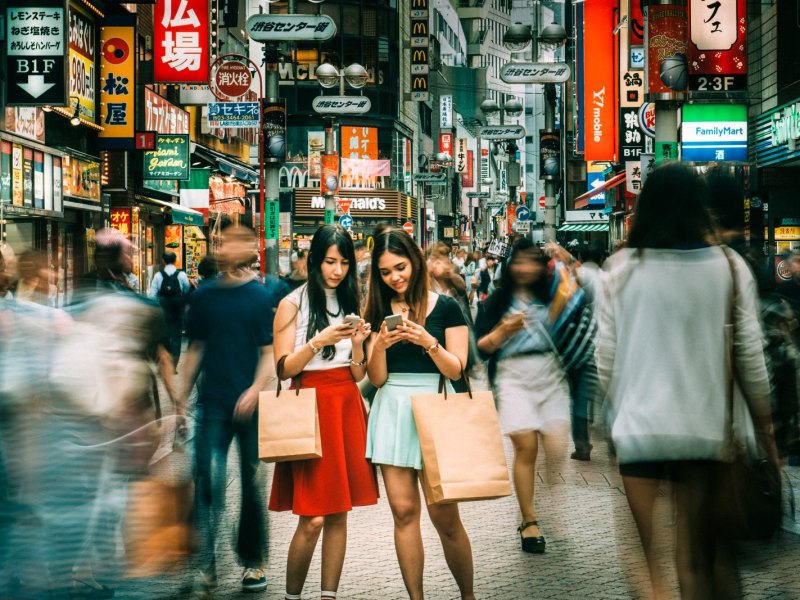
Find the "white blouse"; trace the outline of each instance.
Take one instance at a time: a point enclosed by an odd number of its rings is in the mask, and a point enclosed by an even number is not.
[[[285,297],[298,308],[296,322],[295,351],[300,350],[307,342],[307,334],[310,312],[308,302],[307,284],[303,284]],[[304,368],[304,370],[322,370],[349,366],[352,355],[352,341],[348,339],[343,339],[335,345],[336,353],[332,359],[323,359],[321,352],[315,355]],[[330,325],[341,325],[344,321],[344,314],[340,309],[335,290],[325,288],[327,302],[328,320]]]

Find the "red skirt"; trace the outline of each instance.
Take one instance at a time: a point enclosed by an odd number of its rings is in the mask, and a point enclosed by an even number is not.
[[[349,366],[327,370],[303,372],[301,379],[302,388],[316,388],[322,452],[322,458],[280,463],[275,464],[269,507],[273,511],[291,510],[301,516],[321,516],[349,511],[355,506],[373,505],[377,503],[378,491],[375,469],[366,458],[366,412],[359,389],[354,381]]]

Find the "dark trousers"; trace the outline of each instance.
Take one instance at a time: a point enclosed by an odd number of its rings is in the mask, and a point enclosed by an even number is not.
[[[164,312],[168,330],[169,340],[169,352],[173,360],[174,365],[176,369],[180,358],[183,338],[183,310],[181,307],[180,311],[166,311]]]
[[[572,429],[572,436],[576,451],[581,452],[590,452],[592,448],[590,441],[589,426],[592,421],[594,405],[599,389],[599,384],[596,366],[593,360],[590,361],[578,368],[568,371],[568,380],[572,405],[571,415]]]
[[[215,567],[215,548],[219,526],[225,515],[225,497],[227,485],[227,462],[229,449],[234,437],[238,440],[240,463],[241,497],[241,508],[235,549],[241,564],[246,567],[262,567],[266,559],[267,520],[261,491],[264,487],[259,471],[257,419],[255,415],[249,423],[240,424],[225,420],[201,419],[196,436],[196,506],[200,543],[198,555],[199,566],[204,569]]]

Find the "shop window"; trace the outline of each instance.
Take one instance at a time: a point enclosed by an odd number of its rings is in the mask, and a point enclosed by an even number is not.
[[[365,6],[362,15],[362,36],[374,37],[377,36],[377,17],[375,8],[370,6]]]

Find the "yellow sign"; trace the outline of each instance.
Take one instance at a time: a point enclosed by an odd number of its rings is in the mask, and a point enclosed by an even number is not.
[[[80,105],[80,115],[84,120],[96,122],[95,49],[95,22],[93,16],[81,9],[75,4],[71,3],[69,9],[69,90],[71,109],[74,109],[74,102],[76,96]]]
[[[135,62],[135,30],[132,26],[101,26],[101,44],[100,61],[101,83],[101,124],[105,129],[98,134],[100,138],[119,140],[124,139],[131,140],[127,145],[132,145],[134,134]]]
[[[792,226],[785,226],[781,227],[775,227],[774,230],[775,234],[774,239],[777,240],[796,240],[800,239],[800,227]],[[765,239],[768,233],[765,227]]]
[[[12,202],[14,206],[22,206],[24,202],[23,193],[23,149],[21,145],[17,144],[13,144],[12,149]]]

